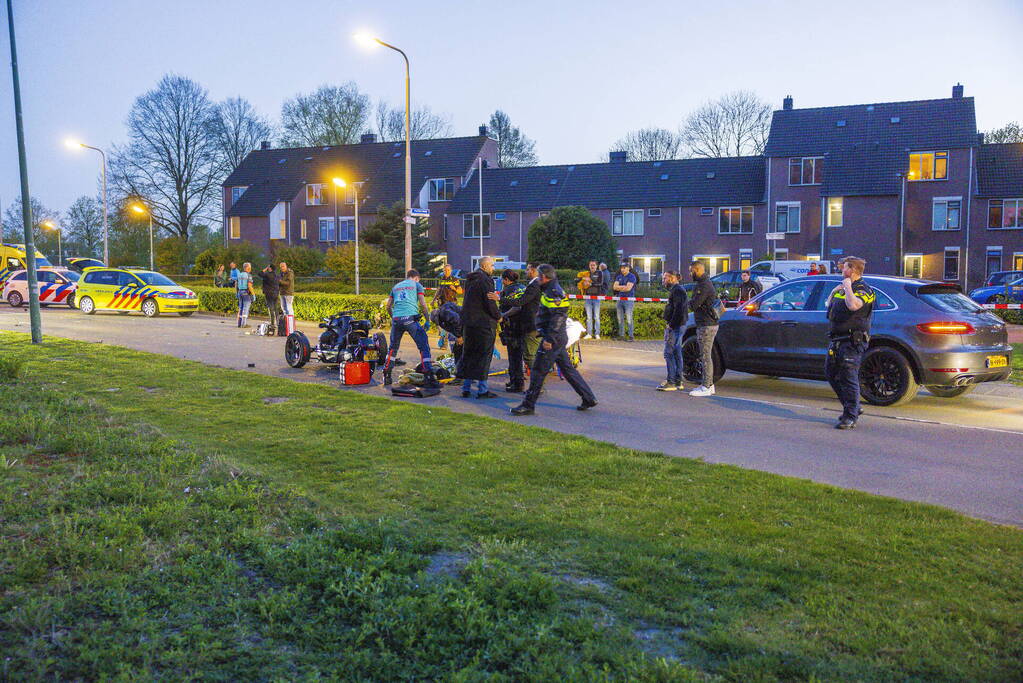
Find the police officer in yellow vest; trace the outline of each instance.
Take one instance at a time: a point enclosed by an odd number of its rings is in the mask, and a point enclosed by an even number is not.
[[[860,395],[859,372],[862,358],[868,346],[872,311],[876,296],[872,288],[861,279],[866,265],[863,259],[850,256],[841,261],[843,281],[832,290],[828,300],[827,315],[830,322],[829,337],[830,343],[826,360],[826,372],[828,380],[843,406],[843,412],[836,426],[837,430],[854,428],[860,413]]]
[[[577,369],[573,366],[567,351],[568,338],[566,328],[569,302],[557,279],[556,270],[550,264],[543,264],[538,269],[541,288],[540,305],[536,322],[537,330],[542,340],[531,369],[529,388],[522,403],[510,411],[514,415],[532,415],[546,377],[555,365],[583,401],[576,409],[583,411],[597,405],[594,394]]]

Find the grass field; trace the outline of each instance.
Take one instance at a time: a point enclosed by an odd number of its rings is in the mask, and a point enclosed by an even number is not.
[[[0,678],[51,677],[371,678],[524,679],[1007,681],[1023,679],[1023,533],[930,506],[902,502],[768,474],[645,453],[520,425],[100,345],[55,340],[31,349],[24,336],[0,333],[0,400],[6,408],[0,431],[0,620]],[[20,381],[4,380],[5,367],[23,365]]]

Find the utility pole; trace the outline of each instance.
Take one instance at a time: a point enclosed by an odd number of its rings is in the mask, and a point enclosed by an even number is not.
[[[22,212],[30,309],[31,339],[33,344],[42,344],[42,336],[39,297],[39,289],[36,271],[35,248],[32,229],[33,221],[31,209],[31,197],[29,189],[19,77],[13,15],[12,0],[7,0],[7,12],[8,16],[13,87],[14,98],[22,205]]]

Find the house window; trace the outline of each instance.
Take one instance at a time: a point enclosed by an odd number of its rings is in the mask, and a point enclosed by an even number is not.
[[[546,217],[550,215],[550,211],[540,211],[537,215],[541,218]]]
[[[430,194],[429,201],[446,201],[452,199],[454,194],[454,180],[451,178],[430,179]]]
[[[334,222],[333,218],[324,218],[320,217],[318,221],[319,229],[319,242],[335,242]]]
[[[647,213],[648,217],[659,217],[663,214],[660,208],[650,208]]]
[[[985,275],[989,276],[993,273],[1001,270],[1002,251],[1001,247],[988,247],[986,251],[986,266]]]
[[[734,207],[721,207],[718,209],[719,219],[719,234],[751,234],[753,231],[753,206],[736,206]]]
[[[714,207],[700,207],[700,215],[705,216],[710,216],[714,215]]]
[[[740,270],[744,270],[749,269],[752,263],[753,249],[739,249],[739,264]]]
[[[1002,229],[1023,228],[1023,199],[993,199],[989,201],[989,212],[988,229]]]
[[[775,231],[783,233],[796,233],[800,232],[800,224],[801,204],[798,202],[778,202],[776,205],[776,222]]]
[[[930,152],[910,153],[909,158],[909,166],[908,181],[914,181],[942,180],[947,179],[948,151]]]
[[[490,214],[463,214],[463,238],[480,238],[482,228],[482,236],[488,239],[491,235]]]
[[[448,238],[448,217],[446,213],[443,217],[442,229],[443,239],[445,242]]]
[[[824,161],[824,157],[795,157],[790,159],[789,166],[789,185],[814,185],[822,183]]]
[[[904,258],[904,276],[914,278],[920,278],[922,273],[922,254],[907,254]]]
[[[307,219],[300,219],[300,239],[305,240],[308,238],[307,227]]]
[[[240,231],[240,217],[235,216],[230,218],[230,239],[240,239],[241,236]]]
[[[828,200],[828,214],[827,227],[841,227],[843,223],[843,216],[844,202],[842,197],[830,197]]]
[[[936,231],[943,230],[958,230],[960,226],[961,198],[958,197],[954,198],[936,198],[933,200],[932,219],[932,229]]]
[[[788,258],[789,252],[788,248],[776,248],[774,251],[774,258],[777,260],[787,260]]]
[[[494,214],[494,219],[497,220],[505,220],[506,218],[506,213],[502,212],[498,212]]]
[[[324,197],[324,190],[325,184],[307,184],[306,187],[307,192],[306,201],[307,206],[323,205],[327,203]]]
[[[960,251],[959,247],[946,247],[944,251],[944,270],[943,279],[947,281],[959,280],[959,271]]]
[[[339,218],[339,227],[340,229],[338,237],[339,241],[355,241],[355,225],[354,218]]]
[[[231,187],[231,201],[232,205],[236,203],[246,190],[248,186],[240,186],[236,187]]]
[[[612,210],[612,232],[614,235],[635,236],[644,234],[643,221],[643,210],[639,209],[622,210]]]

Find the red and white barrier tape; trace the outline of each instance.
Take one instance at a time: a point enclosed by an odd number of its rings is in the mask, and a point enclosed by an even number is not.
[[[1006,310],[1019,310],[1023,309],[1023,304],[1013,303],[1015,304],[998,303],[994,304],[982,304],[983,308],[987,309]]]
[[[571,299],[597,300],[610,301],[655,302],[668,302],[670,299],[662,298],[640,297],[624,297],[608,296],[586,295],[580,295],[570,294],[566,296]]]

